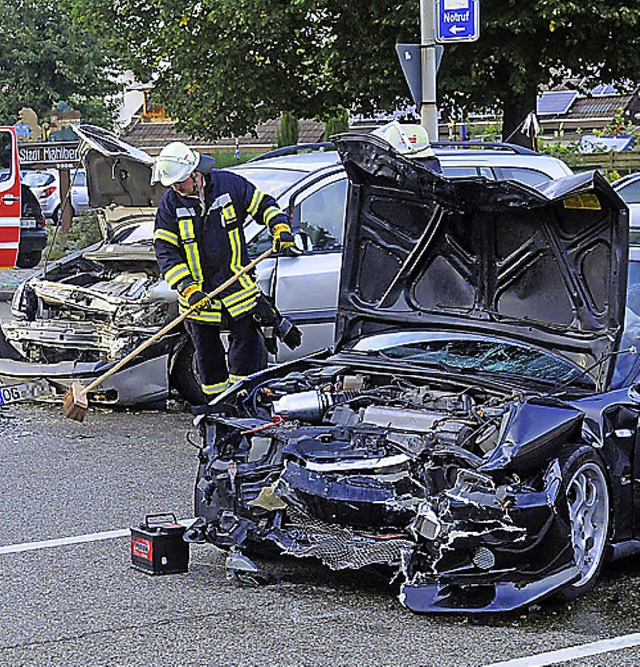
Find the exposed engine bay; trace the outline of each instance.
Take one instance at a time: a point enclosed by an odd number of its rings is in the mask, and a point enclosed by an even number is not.
[[[165,323],[176,313],[175,296],[159,276],[152,253],[149,257],[118,256],[117,246],[107,245],[94,252],[88,251],[61,265],[56,265],[44,275],[35,277],[23,285],[13,301],[14,319],[3,325],[7,340],[20,346],[27,360],[38,363],[53,363],[63,361],[113,361],[119,359]]]
[[[541,548],[559,550],[542,537],[553,520],[548,500],[559,493],[558,471],[551,467],[525,472],[513,464],[513,470],[485,471],[517,422],[518,407],[527,405],[526,395],[432,378],[402,376],[331,364],[261,382],[249,390],[237,392],[234,402],[217,407],[226,414],[198,416],[202,442],[196,500],[200,537],[226,549],[269,542],[287,555],[316,557],[334,570],[384,564],[403,574],[405,590],[448,577],[501,581],[514,575],[516,554]],[[559,443],[576,434],[576,411],[569,410],[556,431]],[[531,505],[525,513],[520,506],[522,493],[532,493]],[[518,576],[524,585],[533,573],[519,567]]]

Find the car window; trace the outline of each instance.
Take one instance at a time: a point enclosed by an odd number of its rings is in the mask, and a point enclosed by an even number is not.
[[[51,174],[42,172],[27,172],[24,177],[23,182],[31,187],[43,187],[53,183],[55,177]]]
[[[152,242],[154,229],[154,220],[150,220],[141,223],[141,224],[123,229],[115,233],[112,239],[112,243],[127,245],[137,243]]]
[[[10,132],[6,131],[0,131],[0,182],[3,181],[9,180],[11,175],[12,163],[12,136]]]
[[[497,171],[497,176],[499,180],[510,180],[520,182],[529,185],[536,185],[549,180],[549,176],[539,171],[527,168],[513,167],[501,167],[495,171]]]
[[[636,204],[640,203],[640,179],[637,180],[622,187],[616,190],[617,192],[622,199],[627,203]]]
[[[73,180],[73,185],[77,187],[82,187],[86,186],[86,174],[83,172],[77,172],[74,177]]]
[[[261,190],[277,199],[283,193],[307,175],[305,172],[295,170],[277,169],[272,168],[246,167],[244,166],[237,169],[229,169],[241,175],[252,183]]]
[[[252,259],[262,254],[272,246],[272,238],[269,230],[265,227],[249,242],[247,244],[247,250],[249,255]]]
[[[495,180],[493,173],[490,168],[485,167],[459,166],[454,167],[450,166],[442,166],[442,174],[448,178],[465,178],[481,176],[493,180]]]
[[[640,262],[630,261],[628,267],[627,292],[623,334],[620,346],[622,350],[631,346],[640,346]],[[616,359],[612,384],[612,388],[623,386],[633,370],[633,375],[638,374],[634,369],[640,361],[640,355],[634,354],[621,354]]]
[[[347,189],[348,182],[345,178],[322,187],[297,203],[296,202],[293,218],[299,226],[301,230],[307,234],[311,251],[341,250],[343,244]]]

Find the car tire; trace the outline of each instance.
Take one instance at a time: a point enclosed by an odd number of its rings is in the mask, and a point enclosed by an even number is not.
[[[610,514],[610,499],[606,473],[602,461],[590,446],[580,446],[561,459],[561,464],[563,489],[567,500],[570,525],[570,537],[573,545],[576,562],[581,571],[580,579],[562,589],[558,595],[566,600],[572,600],[590,591],[595,584],[605,559],[606,549],[611,527]]]
[[[40,261],[42,257],[42,251],[34,251],[32,252],[20,253],[17,258],[16,263],[17,268],[34,268]]]
[[[195,360],[194,347],[192,342],[189,338],[186,343],[178,353],[175,360],[171,374],[171,384],[178,392],[183,399],[192,405],[204,405],[207,401],[206,397],[202,390]]]

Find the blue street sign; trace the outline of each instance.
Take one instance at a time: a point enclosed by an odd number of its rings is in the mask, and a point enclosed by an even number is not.
[[[479,36],[479,0],[436,0],[436,32],[435,41],[439,43],[463,42],[476,41]]]

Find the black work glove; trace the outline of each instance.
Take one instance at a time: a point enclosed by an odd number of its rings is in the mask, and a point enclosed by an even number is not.
[[[302,333],[298,327],[285,317],[282,318],[275,328],[275,334],[289,349],[293,350],[300,346],[302,341]]]
[[[213,306],[207,294],[200,290],[196,290],[191,292],[187,298],[190,307],[195,307],[195,312],[198,312],[202,310],[209,309]]]

